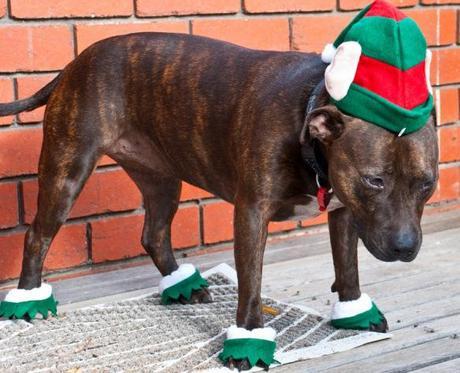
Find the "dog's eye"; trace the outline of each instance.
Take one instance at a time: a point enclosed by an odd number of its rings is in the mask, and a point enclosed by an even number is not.
[[[434,182],[430,180],[429,181],[425,181],[421,186],[421,191],[425,193],[431,190],[432,190],[433,186],[434,186]]]
[[[369,176],[363,176],[362,179],[362,183],[363,181],[364,185],[375,190],[383,190],[384,188],[384,182],[382,178],[381,177]]]

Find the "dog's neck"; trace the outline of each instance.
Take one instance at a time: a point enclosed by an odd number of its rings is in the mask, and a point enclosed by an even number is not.
[[[303,160],[308,167],[313,170],[316,176],[318,187],[324,187],[330,190],[330,184],[328,180],[328,164],[320,145],[317,140],[310,140],[309,146],[304,146],[301,151]],[[315,109],[322,105],[325,97],[325,84],[323,78],[315,87],[309,97],[305,113],[305,119]]]

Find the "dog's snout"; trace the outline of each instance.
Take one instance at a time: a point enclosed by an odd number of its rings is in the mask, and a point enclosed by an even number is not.
[[[415,244],[415,239],[416,239],[415,235],[408,232],[401,233],[403,234],[398,235],[395,241],[395,251],[398,253],[402,253],[409,252],[413,251]]]
[[[413,259],[418,247],[418,237],[417,233],[413,230],[403,230],[398,232],[395,236],[393,242],[393,250],[395,255],[401,260],[405,261],[409,261]]]

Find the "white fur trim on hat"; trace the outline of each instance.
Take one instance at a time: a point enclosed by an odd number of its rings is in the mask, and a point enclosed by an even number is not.
[[[250,330],[240,327],[235,326],[237,325],[233,325],[228,328],[227,333],[227,339],[251,338],[256,339],[261,339],[270,341],[274,341],[276,336],[276,332],[273,328],[269,327],[263,328],[257,328]]]
[[[160,296],[164,290],[186,279],[194,274],[196,270],[195,266],[192,264],[186,263],[180,265],[178,269],[174,271],[169,275],[163,277],[160,282],[158,288]]]
[[[427,87],[430,94],[433,94],[433,91],[430,79],[430,70],[432,58],[432,54],[431,50],[427,49],[426,53],[425,66],[425,71]]]
[[[338,48],[331,64],[326,68],[325,75],[325,85],[328,92],[332,98],[338,101],[342,99],[346,96],[355,76],[360,58],[362,49],[359,43],[354,41],[349,41],[341,44]]]
[[[333,307],[332,312],[331,319],[335,320],[350,317],[352,317],[369,310],[372,308],[372,301],[370,297],[366,294],[362,293],[360,297],[356,300],[339,302],[336,302]]]
[[[28,290],[22,289],[14,289],[8,292],[4,300],[4,301],[13,303],[17,303],[31,301],[37,301],[44,300],[48,298],[52,295],[52,286],[46,283],[42,283],[40,287]]]
[[[337,50],[337,49],[332,43],[328,43],[324,48],[321,55],[321,58],[324,63],[331,63],[334,57]]]

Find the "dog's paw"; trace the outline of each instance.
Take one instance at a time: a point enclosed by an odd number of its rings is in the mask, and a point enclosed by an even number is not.
[[[212,301],[212,297],[208,289],[207,288],[203,288],[199,290],[193,290],[191,296],[188,300],[181,296],[179,300],[181,304],[188,304],[207,303],[211,303]]]
[[[251,367],[248,359],[235,359],[229,358],[225,364],[226,367],[232,370],[236,369],[239,371],[251,370]],[[269,371],[269,366],[260,361],[259,362],[256,366],[262,367],[265,371]]]
[[[386,333],[388,330],[388,324],[386,319],[382,314],[383,319],[379,324],[375,324],[371,323],[369,327],[369,331],[382,333]]]

